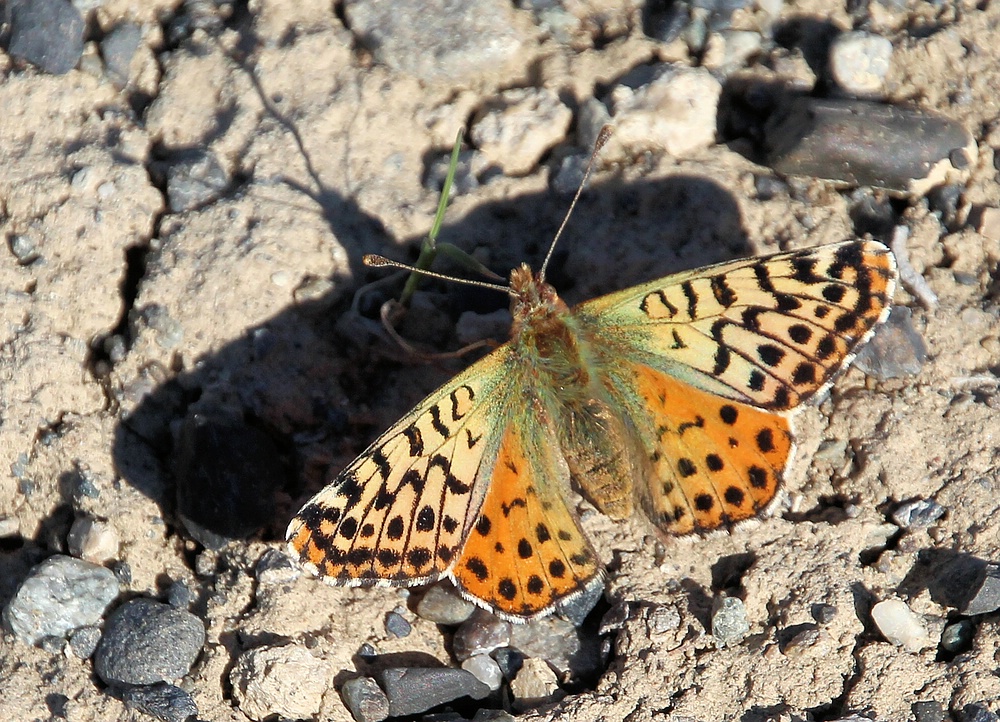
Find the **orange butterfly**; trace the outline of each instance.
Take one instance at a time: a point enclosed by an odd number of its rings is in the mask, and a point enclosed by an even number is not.
[[[413,586],[449,577],[465,597],[507,619],[518,621],[550,612],[556,605],[602,581],[600,564],[566,499],[571,480],[601,512],[620,520],[638,508],[663,532],[675,534],[710,531],[759,515],[772,504],[792,455],[790,412],[828,386],[888,313],[896,281],[895,261],[886,247],[876,242],[848,242],[715,265],[669,276],[568,308],[539,274],[522,265],[510,274],[513,321],[511,339],[426,398],[384,434],[300,510],[286,531],[292,553],[306,568],[333,584]]]

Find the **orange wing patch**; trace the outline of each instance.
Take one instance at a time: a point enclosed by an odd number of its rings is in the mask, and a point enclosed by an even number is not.
[[[648,412],[653,427],[643,440],[650,449],[651,472],[643,502],[652,519],[665,532],[680,534],[717,529],[755,516],[764,511],[775,497],[790,457],[793,444],[788,420],[781,416],[704,392],[646,366],[635,365],[633,369],[636,386]]]
[[[505,432],[487,494],[459,557],[451,571],[455,583],[466,595],[500,613],[515,618],[529,617],[547,610],[560,600],[584,589],[600,573],[597,557],[563,498],[564,466],[554,456],[551,444],[538,443],[529,453],[518,429],[512,424]]]

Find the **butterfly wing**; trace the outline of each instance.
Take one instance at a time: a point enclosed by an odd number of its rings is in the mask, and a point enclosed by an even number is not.
[[[874,326],[886,317],[895,286],[896,274],[894,258],[885,246],[876,242],[846,242],[806,250],[719,264],[650,282],[580,304],[574,311],[601,347],[664,372],[695,387],[723,397],[773,411],[791,410],[826,386],[852,360],[857,347],[867,339]]]
[[[852,360],[856,349],[887,314],[896,279],[894,259],[883,245],[873,242],[849,242],[767,257],[720,264],[648,283],[581,304],[574,311],[598,352],[607,389],[628,417],[647,455],[645,479],[636,485],[640,502],[660,528],[677,533],[715,529],[756,515],[772,503],[794,447],[786,413],[825,388]]]
[[[436,580],[449,569],[456,558],[470,524],[486,493],[490,472],[498,452],[513,386],[509,368],[510,347],[504,345],[428,396],[385,433],[299,511],[286,532],[292,554],[317,575],[333,583],[351,586],[423,584]]]
[[[286,534],[291,552],[306,568],[330,583],[351,586],[410,586],[432,582],[448,574],[467,598],[510,619],[521,619],[549,611],[559,601],[582,591],[600,574],[596,556],[565,501],[568,474],[551,433],[532,411],[525,361],[504,345],[429,396],[373,443],[330,484],[309,501],[292,520]]]

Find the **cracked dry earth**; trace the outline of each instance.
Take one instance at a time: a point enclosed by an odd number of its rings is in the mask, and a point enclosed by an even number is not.
[[[2,317],[0,475],[0,604],[7,604],[33,564],[64,547],[74,517],[109,520],[121,542],[109,565],[128,563],[122,596],[160,596],[171,581],[185,581],[207,629],[207,644],[183,684],[205,720],[247,720],[233,698],[228,674],[240,652],[278,640],[304,646],[331,671],[317,719],[350,720],[337,691],[366,641],[384,655],[419,655],[452,664],[438,626],[417,618],[408,638],[387,636],[384,615],[404,601],[397,590],[334,590],[304,576],[280,585],[257,583],[253,567],[266,550],[280,548],[283,529],[297,506],[413,404],[463,366],[461,361],[418,362],[386,340],[368,307],[351,314],[354,291],[382,276],[361,266],[364,252],[403,258],[431,225],[438,195],[425,178],[470,119],[509,87],[549,87],[574,111],[638,67],[671,55],[640,31],[640,4],[581,1],[570,8],[583,21],[569,43],[540,31],[528,10],[508,8],[523,45],[511,60],[462,81],[423,78],[374,58],[327,3],[249,3],[218,30],[169,45],[158,19],[178,5],[162,1],[140,5],[108,1],[96,21],[105,28],[126,17],[145,25],[131,84],[122,90],[87,68],[52,77],[0,55],[0,200]],[[930,355],[917,374],[879,382],[851,369],[824,400],[798,416],[798,457],[785,504],[763,523],[702,540],[657,540],[640,521],[618,525],[581,506],[585,528],[610,566],[606,600],[631,610],[613,637],[613,654],[596,687],[527,713],[528,719],[697,720],[833,719],[853,713],[884,720],[912,719],[914,702],[937,701],[947,711],[975,703],[1000,712],[1000,616],[975,616],[973,641],[953,656],[937,648],[942,628],[961,614],[946,592],[948,562],[959,558],[1000,559],[999,239],[976,226],[974,210],[1000,208],[997,172],[1000,4],[957,4],[872,3],[867,28],[893,39],[894,56],[882,99],[940,113],[969,129],[979,149],[963,185],[957,221],[943,225],[924,197],[900,197],[886,205],[910,230],[909,261],[939,298],[931,309],[900,288],[895,303],[909,307]],[[856,236],[853,193],[813,179],[766,199],[755,193],[754,177],[770,173],[743,153],[750,140],[727,138],[677,156],[658,151],[619,154],[599,168],[564,237],[550,279],[570,303],[668,273],[738,256],[815,245]],[[185,419],[196,415],[246,419],[272,439],[290,473],[251,482],[273,497],[254,532],[215,551],[194,540],[177,516],[178,441]],[[545,249],[569,202],[552,184],[561,159],[588,151],[567,127],[521,169],[491,173],[453,200],[442,234],[501,272]],[[0,719],[114,720],[135,716],[93,676],[92,662],[5,636],[0,642]],[[429,285],[402,332],[424,349],[454,349],[466,340],[454,331],[492,319],[457,315],[498,310],[504,301]],[[172,211],[166,193],[170,165],[192,148],[210,151],[227,179],[224,189],[200,205]],[[931,643],[912,652],[884,640],[870,618],[874,603],[902,598],[927,628]],[[751,631],[741,643],[720,649],[711,634],[711,600],[724,591],[744,600]],[[947,513],[929,527],[902,529],[888,520],[900,501],[934,499]],[[846,30],[855,21],[842,6],[806,0],[778,9],[780,21],[810,16]],[[758,62],[732,72],[770,84],[808,82],[805,63]],[[752,6],[735,20],[752,26],[764,11]],[[656,624],[662,608],[675,609],[679,624]],[[26,238],[34,252],[15,254]]]

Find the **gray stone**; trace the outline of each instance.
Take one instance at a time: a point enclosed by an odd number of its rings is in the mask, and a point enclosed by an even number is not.
[[[507,646],[510,642],[512,630],[512,625],[483,610],[476,610],[475,614],[457,629],[453,638],[453,654],[459,662],[478,654],[488,653],[500,647]]]
[[[966,704],[957,715],[957,722],[996,722],[1000,721],[1000,717],[982,705],[978,704]]]
[[[179,155],[167,168],[167,193],[170,209],[174,213],[189,211],[208,204],[218,199],[230,184],[230,177],[213,152],[194,150]]]
[[[468,671],[450,668],[390,668],[381,671],[382,686],[389,700],[389,716],[413,715],[458,698],[468,696],[474,699],[484,699],[491,690]]]
[[[7,50],[11,56],[30,62],[46,72],[59,75],[67,73],[77,65],[83,52],[85,23],[79,11],[65,0],[14,0],[6,5],[6,13],[9,23],[10,32]]]
[[[379,722],[389,717],[389,702],[386,695],[371,677],[360,677],[344,682],[341,688],[341,695],[345,704],[357,722]]]
[[[865,373],[881,380],[913,376],[919,373],[927,359],[927,348],[922,338],[913,327],[911,309],[905,306],[894,306],[884,325],[879,328],[868,344],[863,347],[855,359],[855,365]],[[944,511],[941,506],[934,504],[941,511],[938,516]],[[929,525],[936,517],[923,526]]]
[[[205,630],[203,622],[193,614],[149,599],[140,598],[129,601],[114,611],[108,618],[103,636],[94,656],[95,671],[107,684],[145,685],[180,678],[189,671],[205,642]]]
[[[899,527],[909,529],[916,529],[928,527],[945,513],[946,509],[932,500],[916,499],[899,505],[892,513],[891,518]]]
[[[3,612],[3,623],[18,639],[27,644],[37,644],[46,637],[66,638],[73,630],[86,626],[96,625],[109,605],[119,593],[119,584],[114,574],[108,569],[85,561],[57,554],[47,559],[33,568]]]
[[[513,625],[510,636],[510,645],[521,651],[527,659],[531,657],[545,660],[562,673],[571,669],[570,660],[580,651],[581,643],[578,631],[572,622],[556,617],[547,617],[537,620],[533,620],[525,625]]]
[[[395,611],[391,611],[386,614],[385,621],[385,628],[387,633],[391,636],[399,638],[407,637],[412,630],[412,626],[402,615]]]
[[[914,702],[911,708],[914,715],[915,722],[943,722],[947,719],[947,715],[941,703],[933,700]]]
[[[458,625],[469,619],[477,608],[470,602],[462,598],[450,587],[439,584],[430,587],[416,606],[416,614],[422,618],[438,624],[451,625]]]
[[[108,74],[119,88],[125,86],[129,79],[131,62],[142,40],[142,29],[134,23],[125,22],[118,25],[109,32],[100,43],[101,52]]]
[[[985,564],[971,597],[962,610],[964,614],[971,616],[975,615],[992,613],[1000,608],[1000,564],[994,563]]]
[[[961,620],[947,625],[942,632],[940,644],[942,650],[951,653],[956,653],[968,648],[971,641],[974,635],[975,629],[971,621],[967,620]]]
[[[70,638],[70,651],[77,657],[81,659],[87,659],[92,656],[101,637],[101,630],[95,626],[86,626],[78,629],[73,632]]]
[[[126,688],[122,694],[122,698],[127,706],[138,711],[152,716],[164,722],[183,722],[198,714],[197,706],[192,696],[184,690],[176,686],[164,683]]]
[[[491,0],[427,0],[417,3],[388,3],[377,0],[348,0],[344,5],[344,12],[350,28],[362,44],[370,49],[378,62],[415,76],[427,82],[450,83],[467,83],[495,73],[517,57],[524,41],[509,3],[498,3]]]
[[[491,690],[495,691],[499,688],[503,678],[501,670],[497,662],[492,658],[485,654],[480,654],[469,658],[462,662],[462,669],[472,673],[475,677],[488,686]]]

